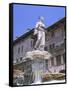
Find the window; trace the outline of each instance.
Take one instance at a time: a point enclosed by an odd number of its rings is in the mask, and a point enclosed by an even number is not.
[[[55,46],[54,42],[52,45],[52,48],[56,47]]]
[[[55,45],[54,43],[50,45],[50,49],[52,49],[56,46]]]
[[[21,52],[23,52],[23,45],[21,48]]]
[[[22,57],[20,57],[20,61],[22,61]]]
[[[51,61],[51,65],[54,66],[54,58],[52,56]]]
[[[16,59],[16,62],[18,62],[18,59]]]
[[[47,70],[48,68],[48,60],[45,60],[45,64]]]
[[[50,48],[51,50],[51,46],[50,44]]]
[[[49,49],[46,47],[44,47],[44,50],[47,51]]]
[[[65,52],[63,55],[63,61],[65,64]]]
[[[20,46],[18,49],[18,55],[20,52]]]
[[[61,55],[57,55],[59,56],[56,56],[56,62],[57,66],[61,65]]]

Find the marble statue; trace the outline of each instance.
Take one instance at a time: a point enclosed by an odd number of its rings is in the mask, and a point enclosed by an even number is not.
[[[44,50],[45,44],[45,31],[44,18],[41,16],[39,19],[39,20],[36,24],[34,32],[34,35],[37,35],[37,40],[34,47],[36,50]]]

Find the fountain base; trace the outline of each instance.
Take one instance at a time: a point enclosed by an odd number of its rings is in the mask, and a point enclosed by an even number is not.
[[[33,61],[32,62],[32,71],[34,74],[34,78],[35,76],[34,81],[33,83],[36,84],[41,84],[42,80],[41,79],[42,75],[45,71],[46,67],[45,69],[45,61],[50,59],[52,55],[48,52],[46,51],[34,50],[35,51],[31,51],[27,52],[24,58],[24,59],[28,61],[29,60]]]

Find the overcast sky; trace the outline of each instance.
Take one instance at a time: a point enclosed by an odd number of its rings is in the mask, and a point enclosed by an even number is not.
[[[54,23],[64,17],[65,17],[65,8],[63,7],[59,7],[45,6],[36,6],[32,5],[34,6],[30,5],[25,5],[21,4],[23,5],[18,4],[14,4],[13,7],[13,39],[17,39],[16,38],[17,35],[18,37],[27,32],[29,27],[30,29],[34,28],[37,21],[38,21],[38,17],[41,16],[45,17],[44,18],[44,21],[46,28]]]

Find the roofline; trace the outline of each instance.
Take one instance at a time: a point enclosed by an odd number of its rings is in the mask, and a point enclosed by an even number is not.
[[[53,29],[56,24],[57,26],[60,22],[64,22],[65,19],[66,21],[66,17],[63,17],[63,18],[59,20],[53,24],[48,27],[47,26],[47,30]]]
[[[33,33],[34,28],[32,29],[21,36],[17,38],[17,39],[13,41],[13,45],[14,45],[20,41],[23,40],[32,33]],[[54,28],[56,24],[57,26],[59,23],[64,21],[65,19],[66,21],[66,17],[65,17],[61,19],[57,21],[57,22],[46,28],[46,30],[50,30]]]

